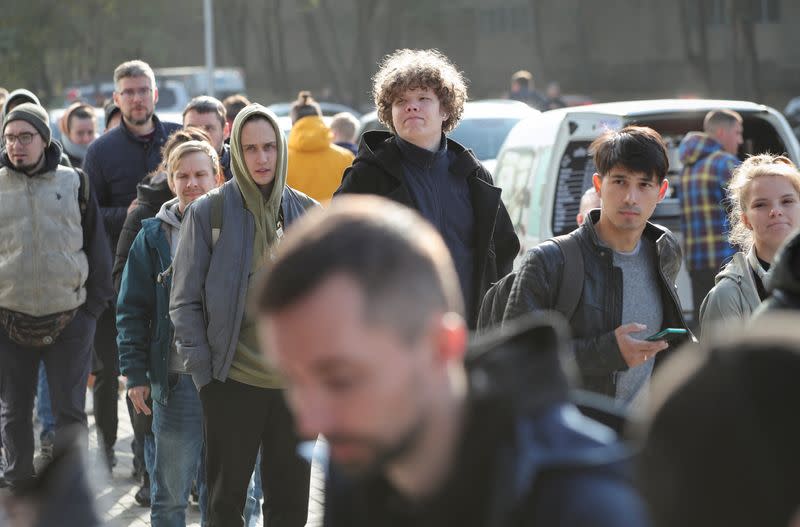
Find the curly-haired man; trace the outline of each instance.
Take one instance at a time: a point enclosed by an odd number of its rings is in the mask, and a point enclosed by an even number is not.
[[[500,198],[501,190],[493,185],[492,177],[471,151],[446,136],[459,123],[467,96],[466,81],[450,60],[438,51],[402,49],[388,55],[374,77],[373,94],[379,119],[390,131],[370,131],[363,135],[358,154],[351,167],[346,170],[341,185],[336,194],[361,193],[382,195],[415,209],[434,225],[443,237],[455,262],[465,303],[468,323],[474,328],[480,303],[488,287],[510,271],[519,249],[519,243],[507,212]]]

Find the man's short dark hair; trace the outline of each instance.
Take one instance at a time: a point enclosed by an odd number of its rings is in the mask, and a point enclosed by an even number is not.
[[[743,121],[741,115],[737,112],[727,109],[711,110],[705,116],[703,124],[704,132],[708,134],[712,134],[717,130],[721,128],[729,128],[733,126],[737,123],[741,124]]]
[[[332,276],[343,275],[357,283],[365,299],[365,315],[367,319],[395,329],[401,337],[413,342],[422,334],[431,315],[437,311],[463,313],[463,300],[458,278],[447,247],[434,227],[410,209],[377,196],[348,196],[334,200],[329,208],[311,211],[293,225],[279,248],[277,257],[262,283],[257,296],[257,310],[263,314],[278,312],[291,306],[313,292]]]
[[[199,114],[216,113],[219,119],[221,125],[224,129],[226,122],[226,111],[221,101],[213,97],[204,95],[202,96],[198,96],[189,101],[183,112],[182,116],[184,120],[188,112],[194,111]]]
[[[235,94],[229,96],[223,100],[223,104],[226,114],[226,119],[231,122],[232,122],[241,110],[251,104],[251,102],[248,98],[241,94]]]
[[[643,172],[660,181],[666,178],[669,166],[669,162],[666,147],[661,136],[654,130],[648,127],[636,126],[628,126],[618,131],[610,130],[604,133],[591,144],[589,149],[594,158],[595,165],[600,176],[604,177],[614,168],[618,166],[637,172]]]

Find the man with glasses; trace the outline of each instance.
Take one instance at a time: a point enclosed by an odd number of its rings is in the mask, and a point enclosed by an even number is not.
[[[181,126],[173,123],[162,123],[155,114],[155,105],[159,97],[153,72],[148,64],[139,59],[121,63],[114,71],[115,92],[112,97],[122,116],[120,126],[96,139],[88,149],[84,162],[84,168],[92,183],[104,222],[111,248],[115,249],[127,212],[134,205],[137,184],[161,162],[161,148],[170,134]],[[98,322],[93,370],[96,376],[93,392],[95,417],[98,425],[99,444],[103,447],[109,467],[113,466],[117,427],[118,364],[114,308],[110,306]],[[112,257],[110,250],[107,256],[110,264]]]
[[[3,128],[4,149],[0,152],[0,282],[3,286],[0,290],[0,405],[3,409],[1,432],[7,462],[5,477],[13,492],[24,492],[32,484],[34,448],[32,414],[40,360],[45,364],[56,423],[56,441],[73,425],[86,429],[85,394],[91,345],[97,319],[113,297],[109,251],[97,203],[82,175],[72,168],[60,166],[61,146],[52,141],[47,112],[35,103],[23,103],[8,113]]]

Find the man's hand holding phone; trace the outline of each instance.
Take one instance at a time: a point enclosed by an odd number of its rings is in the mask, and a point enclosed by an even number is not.
[[[666,340],[647,341],[635,338],[630,335],[632,333],[637,333],[647,329],[646,325],[635,323],[630,323],[618,327],[615,331],[615,335],[617,343],[624,360],[630,368],[638,366],[649,360],[653,359],[656,353],[670,347]]]

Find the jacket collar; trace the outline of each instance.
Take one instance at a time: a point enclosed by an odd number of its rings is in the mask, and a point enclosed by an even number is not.
[[[377,165],[393,177],[399,181],[403,181],[402,163],[402,154],[395,135],[386,131],[377,130],[364,133],[360,144],[356,161],[363,161]],[[465,174],[474,175],[476,170],[482,166],[472,151],[449,137],[445,136],[446,144],[442,147],[455,156],[450,165],[450,171],[455,174]]]
[[[163,142],[162,139],[164,139],[166,134],[162,123],[155,113],[152,116],[154,128],[154,135],[148,140],[144,139],[134,134],[127,126],[123,118],[121,121],[119,128],[123,131],[124,135],[130,140],[139,143],[146,144],[156,142]]]

